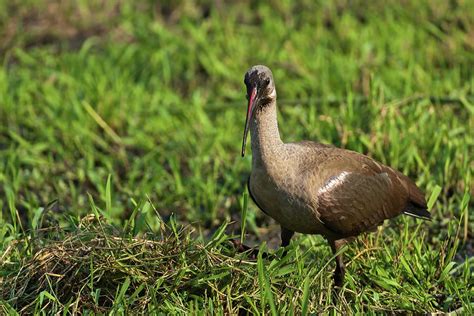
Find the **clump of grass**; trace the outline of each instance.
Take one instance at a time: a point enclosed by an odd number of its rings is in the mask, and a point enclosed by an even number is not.
[[[103,217],[95,213],[62,228],[40,229],[24,238],[11,239],[0,259],[0,311],[7,313],[105,313],[109,312],[140,313],[158,312],[169,313],[190,313],[199,311],[235,314],[240,312],[284,314],[302,311],[317,313],[338,312],[344,313],[376,311],[393,312],[409,311],[416,312],[461,310],[466,313],[472,310],[469,300],[472,281],[471,259],[458,264],[453,261],[459,242],[452,237],[436,251],[426,241],[425,234],[417,234],[424,223],[414,226],[406,219],[398,222],[396,238],[391,227],[379,229],[378,233],[363,236],[345,251],[348,272],[345,286],[337,292],[332,287],[333,258],[325,242],[320,237],[310,236],[295,239],[284,254],[283,249],[263,257],[266,246],[262,245],[256,259],[249,259],[246,253],[237,253],[230,241],[231,237],[225,233],[227,225],[223,225],[207,240],[202,239],[188,226],[179,226],[173,216],[166,225],[160,220],[159,230],[140,228],[138,234],[134,233],[133,220],[122,230],[108,223]]]
[[[51,235],[17,242],[10,251],[22,253],[25,246],[33,250],[28,257],[18,258],[9,274],[0,279],[0,298],[21,313],[42,311],[55,312],[86,310],[105,312],[112,308],[117,309],[146,311],[149,306],[169,306],[174,304],[177,308],[196,297],[220,294],[224,286],[232,281],[244,288],[255,285],[247,271],[252,265],[249,261],[235,259],[232,255],[232,250],[222,229],[206,244],[198,242],[191,237],[192,231],[188,228],[178,228],[174,222],[169,226],[164,226],[158,235],[146,234],[135,237],[108,224],[101,218],[92,215],[84,218],[74,230],[64,233],[58,239],[57,230]]]

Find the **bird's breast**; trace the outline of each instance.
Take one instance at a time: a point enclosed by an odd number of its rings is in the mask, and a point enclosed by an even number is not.
[[[256,202],[262,209],[266,213],[286,228],[297,232],[314,234],[323,233],[324,227],[321,222],[315,207],[317,203],[307,194],[304,181],[297,181],[302,180],[289,174],[282,172],[278,175],[270,174],[264,170],[253,170],[249,182],[249,189]]]

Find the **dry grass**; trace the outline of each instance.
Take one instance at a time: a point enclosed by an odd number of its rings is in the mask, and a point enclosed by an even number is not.
[[[56,230],[40,234],[44,236],[19,242],[9,251],[10,255],[24,251],[23,247],[31,248],[31,254],[14,263],[22,265],[17,271],[0,279],[0,298],[6,301],[21,313],[38,312],[38,303],[42,310],[58,310],[76,312],[86,310],[97,312],[107,312],[126,295],[128,303],[127,310],[145,312],[149,303],[166,301],[168,294],[187,293],[186,297],[209,295],[225,295],[221,290],[230,282],[255,286],[251,276],[245,272],[256,264],[245,260],[234,258],[235,253],[224,235],[216,236],[206,244],[198,243],[192,238],[190,229],[163,226],[163,230],[157,235],[146,234],[140,237],[134,237],[118,230],[92,215],[83,219],[74,231],[64,232]],[[0,266],[4,270],[11,262],[1,261]],[[37,297],[50,301],[43,304]]]

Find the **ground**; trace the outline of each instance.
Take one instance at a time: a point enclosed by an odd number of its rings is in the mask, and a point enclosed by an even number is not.
[[[367,3],[363,1],[211,1],[158,4],[147,1],[89,1],[65,2],[45,1],[0,1],[0,302],[0,313],[114,312],[237,313],[393,313],[458,312],[473,315],[474,279],[472,187],[474,136],[474,1],[391,1]],[[279,228],[248,199],[245,184],[251,168],[251,152],[243,159],[239,156],[246,108],[243,74],[253,64],[267,64],[273,71],[278,93],[280,129],[284,141],[314,140],[362,152],[409,175],[426,194],[433,218],[430,222],[401,217],[386,223],[375,233],[364,235],[344,249],[344,257],[348,267],[345,285],[338,291],[333,290],[332,273],[334,266],[330,249],[321,237],[296,234],[286,254],[277,249]],[[262,249],[256,259],[235,251],[229,240],[235,238]]]

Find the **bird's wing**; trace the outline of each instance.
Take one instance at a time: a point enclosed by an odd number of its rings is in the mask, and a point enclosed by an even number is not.
[[[427,207],[422,193],[410,179],[397,171],[378,163],[366,156],[354,152],[339,150],[334,150],[328,153],[325,160],[320,167],[332,172],[325,174],[324,178],[317,190],[318,209],[321,221],[331,230],[344,236],[354,236],[373,229],[385,220],[396,216],[402,213],[413,204]]]

